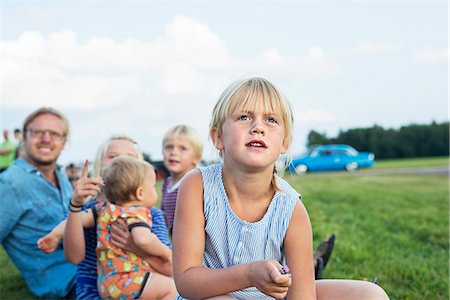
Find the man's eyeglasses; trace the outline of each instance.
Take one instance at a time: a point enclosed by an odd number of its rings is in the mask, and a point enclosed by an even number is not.
[[[45,130],[29,128],[25,130],[27,131],[25,132],[29,132],[31,137],[36,138],[40,138],[44,137],[45,134],[48,133],[52,140],[63,140],[66,136],[66,134],[50,130]]]

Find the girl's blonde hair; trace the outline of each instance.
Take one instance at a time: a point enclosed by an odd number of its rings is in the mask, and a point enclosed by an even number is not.
[[[278,113],[283,124],[285,133],[284,142],[286,146],[290,146],[292,140],[293,114],[291,106],[285,96],[270,82],[263,78],[256,77],[237,81],[231,84],[221,95],[213,110],[212,118],[209,126],[210,130],[216,128],[219,135],[222,133],[222,127],[226,119],[239,108],[244,111],[258,107],[262,107],[266,113]]]
[[[200,135],[194,128],[184,125],[176,125],[168,130],[164,135],[162,145],[164,145],[168,140],[177,139],[186,139],[190,143],[193,148],[196,158],[201,158],[203,150],[203,143],[202,139]]]
[[[153,168],[150,164],[143,160],[139,160],[135,158],[127,156],[113,158],[110,166],[104,169],[103,176],[105,184],[103,188],[103,191],[106,197],[111,203],[118,204],[125,203],[134,198],[139,187],[143,186],[146,174],[149,170],[153,170]]]
[[[293,121],[294,123],[292,108],[284,94],[265,78],[255,77],[237,81],[231,84],[220,96],[213,110],[211,121],[209,126],[210,132],[215,129],[218,135],[222,135],[222,127],[225,121],[238,109],[244,111],[250,111],[256,108],[262,108],[266,114],[277,113],[284,127],[284,138],[283,142],[287,149],[288,149],[292,141]],[[279,190],[274,176],[271,182],[275,190]]]
[[[95,160],[94,162],[93,171],[92,177],[97,177],[101,176],[102,170],[102,162],[106,151],[109,144],[113,141],[119,140],[123,140],[128,141],[135,145],[138,160],[143,160],[143,156],[138,146],[137,142],[130,137],[125,135],[114,135],[107,140],[98,148]]]

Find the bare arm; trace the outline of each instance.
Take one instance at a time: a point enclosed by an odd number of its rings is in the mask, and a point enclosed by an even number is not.
[[[257,261],[221,269],[204,268],[202,264],[205,244],[205,222],[203,206],[203,186],[200,171],[194,171],[185,176],[179,188],[173,238],[174,276],[178,292],[185,298],[194,299],[201,299],[225,294],[252,286],[256,287],[266,294],[279,298],[286,294],[287,288],[290,284],[290,276],[279,274],[280,264],[274,261]]]
[[[85,258],[84,228],[88,228],[93,227],[95,223],[94,216],[92,209],[87,210],[89,211],[69,212],[66,222],[66,226],[63,239],[64,253],[67,260],[73,264],[78,264]],[[100,186],[104,181],[100,178],[87,178],[88,170],[88,161],[86,161],[82,171],[81,179],[77,181],[70,203],[71,210],[79,210],[79,206],[83,204],[87,196],[93,196],[100,192]]]
[[[170,277],[173,276],[172,267],[173,269],[172,260],[172,250],[161,242],[155,234],[151,232],[148,228],[144,227],[136,227],[131,230],[132,244],[134,244],[135,252],[139,255],[150,264],[153,269],[157,272]]]
[[[114,245],[118,247],[135,253],[140,256],[149,263],[154,270],[159,273],[165,275],[169,277],[173,277],[172,254],[172,250],[167,246],[163,243],[167,248],[170,253],[169,257],[162,258],[154,255],[150,253],[146,253],[136,246],[130,233],[128,230],[127,223],[122,219],[118,219],[116,224],[115,222],[111,227],[111,241]],[[119,222],[120,226],[117,224]]]
[[[85,255],[85,245],[84,228],[88,228],[93,227],[95,223],[94,216],[91,208],[85,212],[69,212],[68,217],[66,221],[66,226],[63,239],[64,253],[67,260],[73,264],[78,264],[84,259]]]
[[[150,231],[147,227],[139,226],[140,227],[135,227],[131,230],[131,234],[134,244],[144,253],[149,256],[155,256],[160,258],[166,261],[171,261],[171,252],[170,248],[166,246],[159,240],[155,234]]]
[[[285,239],[285,248],[286,262],[292,274],[292,285],[288,291],[287,298],[289,299],[316,300],[315,284],[314,277],[314,269],[312,249],[312,231],[309,217],[305,208],[301,202],[298,202],[294,210]]]

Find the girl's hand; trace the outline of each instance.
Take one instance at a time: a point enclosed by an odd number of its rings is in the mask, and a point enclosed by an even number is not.
[[[46,253],[51,253],[55,251],[58,245],[60,239],[55,236],[51,231],[50,233],[46,235],[38,240],[37,245],[39,249]]]
[[[250,269],[250,280],[253,286],[254,286],[263,293],[274,298],[278,299],[282,299],[286,297],[289,288],[291,284],[291,274],[281,274],[280,271],[282,267],[277,261],[271,260],[264,260],[262,261],[257,261],[253,263]]]
[[[103,179],[101,177],[95,178],[88,178],[88,160],[86,160],[82,172],[80,179],[75,183],[75,186],[71,201],[72,204],[78,206],[83,204],[87,196],[95,197],[99,193],[101,193],[101,186],[104,185]]]

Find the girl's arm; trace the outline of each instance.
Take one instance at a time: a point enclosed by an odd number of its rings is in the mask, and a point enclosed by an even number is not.
[[[312,299],[316,300],[314,273],[314,268],[312,248],[312,230],[308,214],[302,202],[299,201],[295,207],[293,212],[285,239],[284,245],[286,258],[286,263],[289,267],[292,277],[292,285],[289,290],[287,296],[288,299]]]
[[[53,228],[51,232],[39,239],[37,243],[38,248],[47,253],[51,253],[55,251],[59,243],[59,242],[63,237],[65,228],[66,220],[63,220],[63,221]]]
[[[265,293],[274,297],[280,298],[286,295],[287,288],[290,284],[289,276],[280,274],[281,265],[274,261],[257,261],[221,269],[204,268],[202,264],[205,244],[205,222],[203,206],[203,186],[200,172],[196,170],[186,175],[181,184],[178,193],[173,238],[174,276],[178,292],[185,298],[194,299],[201,299],[225,294],[253,286]]]

